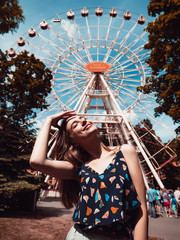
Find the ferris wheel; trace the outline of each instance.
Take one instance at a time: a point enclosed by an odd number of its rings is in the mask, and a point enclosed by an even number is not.
[[[100,133],[107,141],[109,145],[128,143],[133,144],[137,150],[144,175],[145,182],[147,187],[149,183],[149,173],[153,174],[160,187],[164,186],[156,170],[160,168],[155,158],[161,151],[166,151],[170,158],[174,158],[175,154],[169,146],[169,143],[165,144],[156,136],[155,131],[160,128],[166,129],[167,134],[176,134],[164,124],[162,119],[154,118],[153,109],[157,105],[153,94],[145,95],[141,92],[137,91],[137,87],[142,86],[146,83],[146,79],[151,75],[151,70],[145,61],[151,53],[143,48],[148,38],[145,30],[146,20],[143,16],[126,10],[111,8],[113,9],[97,7],[99,8],[87,8],[71,10],[63,12],[45,20],[39,24],[30,28],[24,35],[19,37],[16,44],[9,51],[9,56],[13,57],[19,52],[25,49],[32,53],[34,53],[36,57],[41,59],[52,72],[53,77],[51,81],[52,87],[52,91],[47,98],[50,105],[48,109],[38,114],[39,118],[48,114],[53,114],[62,110],[70,110],[75,109],[77,114],[85,116],[92,120],[96,123]],[[144,144],[143,139],[147,134],[151,134],[155,140],[151,143],[159,146],[158,150],[152,155]],[[135,127],[138,123],[144,130],[144,134],[139,136]],[[144,120],[148,118],[151,122],[153,127],[149,127]]]

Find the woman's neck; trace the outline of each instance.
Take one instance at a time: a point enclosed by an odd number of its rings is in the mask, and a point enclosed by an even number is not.
[[[81,146],[90,156],[91,161],[93,159],[100,158],[100,157],[102,153],[105,149],[103,147],[99,138],[94,138],[92,142],[92,140],[90,141],[84,142],[86,143],[81,144]]]

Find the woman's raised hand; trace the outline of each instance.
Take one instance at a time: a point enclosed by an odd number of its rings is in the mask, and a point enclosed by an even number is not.
[[[71,116],[75,116],[76,114],[74,110],[70,111],[61,112],[59,113],[48,117],[50,120],[51,118],[51,125],[56,128],[57,128],[59,127],[58,122],[60,119],[64,119],[69,117]]]

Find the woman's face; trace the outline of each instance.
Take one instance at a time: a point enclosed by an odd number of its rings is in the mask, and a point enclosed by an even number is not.
[[[83,142],[95,132],[97,136],[97,128],[93,122],[87,120],[83,117],[79,116],[73,116],[67,119],[66,129],[75,144],[76,143],[80,144]]]

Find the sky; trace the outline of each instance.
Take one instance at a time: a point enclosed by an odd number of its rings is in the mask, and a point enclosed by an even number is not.
[[[51,0],[20,0],[19,3],[22,7],[24,13],[25,19],[24,23],[21,23],[16,33],[11,34],[11,33],[0,36],[0,48],[4,51],[9,49],[15,43],[17,39],[33,26],[39,23],[43,20],[62,12],[68,11],[71,9],[77,9],[85,7],[106,7],[110,8],[113,7],[126,10],[144,15],[147,19],[148,16],[147,11],[147,7],[150,1],[146,0],[110,0],[112,1],[106,0]]]
[[[112,1],[106,0],[50,0],[20,0],[19,3],[22,7],[25,18],[24,23],[21,23],[18,30],[14,34],[9,33],[0,36],[0,48],[4,51],[8,50],[15,44],[17,39],[30,29],[31,27],[36,25],[40,23],[43,19],[47,19],[55,15],[60,13],[69,11],[71,9],[81,9],[85,7],[89,8],[92,7],[96,7],[100,6],[101,8],[106,7],[110,8],[114,7],[119,9],[128,10],[136,13],[141,14],[147,19],[152,20],[147,13],[147,7],[149,3],[149,0],[110,0]],[[159,133],[164,139],[164,141],[168,140],[164,129],[159,129]],[[171,119],[165,120],[169,126],[173,129],[175,129]],[[39,127],[41,123],[39,120]]]

